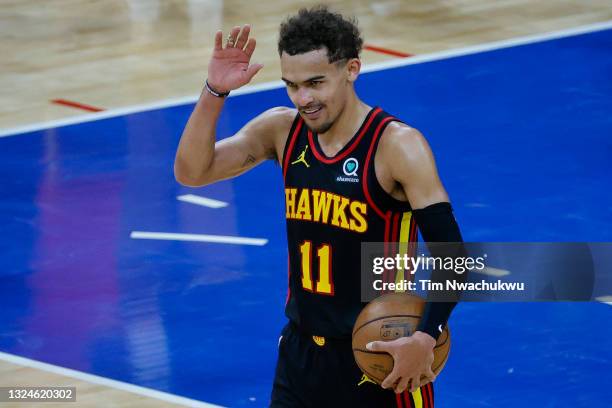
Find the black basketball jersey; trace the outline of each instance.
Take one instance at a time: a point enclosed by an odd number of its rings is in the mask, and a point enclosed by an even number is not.
[[[381,135],[388,124],[396,119],[376,106],[369,112],[360,128],[345,146],[333,157],[327,157],[319,146],[317,134],[312,133],[298,113],[292,125],[284,150],[283,161],[289,265],[289,288],[285,312],[288,318],[303,331],[313,335],[334,338],[350,338],[355,320],[365,304],[361,302],[360,277],[361,242],[394,242],[400,245],[416,241],[416,226],[408,203],[397,200],[385,192],[375,176],[374,157]],[[391,251],[401,251],[402,248],[393,247]]]

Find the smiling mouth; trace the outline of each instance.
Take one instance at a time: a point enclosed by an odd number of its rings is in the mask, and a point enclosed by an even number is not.
[[[303,109],[302,112],[303,113],[310,115],[311,115],[318,112],[323,108],[321,107],[319,107],[315,109],[309,109],[307,110]]]

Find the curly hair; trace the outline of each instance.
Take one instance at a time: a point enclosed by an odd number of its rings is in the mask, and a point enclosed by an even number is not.
[[[295,55],[305,53],[323,48],[327,48],[329,64],[351,58],[358,58],[363,45],[363,41],[355,18],[345,19],[341,14],[330,11],[326,6],[321,5],[309,9],[303,8],[299,10],[298,14],[288,18],[281,24],[278,45],[279,57],[284,52],[290,55]]]

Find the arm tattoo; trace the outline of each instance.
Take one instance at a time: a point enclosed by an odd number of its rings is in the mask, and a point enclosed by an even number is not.
[[[255,157],[249,154],[244,162],[242,166],[244,166],[243,167],[251,164],[255,162],[256,161]]]

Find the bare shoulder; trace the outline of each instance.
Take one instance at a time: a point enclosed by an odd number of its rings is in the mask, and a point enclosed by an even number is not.
[[[261,155],[269,159],[278,160],[286,139],[298,110],[279,106],[267,110],[258,115],[248,122],[237,134],[235,140],[241,142],[243,141],[250,151],[260,152]]]
[[[276,134],[278,135],[277,140],[282,143],[283,147],[292,125],[298,112],[296,108],[282,107],[271,108],[271,113],[274,117],[277,124],[276,130],[277,130]]]
[[[404,163],[410,166],[423,164],[423,161],[427,162],[433,159],[430,147],[426,139],[419,130],[403,123],[397,122],[391,122],[385,129],[381,137],[378,154],[382,154],[382,158],[391,162]],[[398,158],[397,155],[403,160],[390,160],[393,158]]]
[[[280,163],[286,142],[292,125],[298,112],[294,109],[286,107],[275,107],[263,112],[258,118],[262,126],[261,130],[265,135],[268,140],[268,157],[273,159]]]
[[[296,109],[280,106],[266,110],[255,118],[252,122],[263,129],[276,131],[274,133],[285,131],[289,131],[297,113]]]
[[[381,158],[382,166],[392,180],[400,185],[407,199],[413,208],[423,208],[433,203],[448,201],[448,196],[439,177],[433,154],[426,139],[421,132],[416,129],[404,124],[393,122],[384,130],[377,154],[383,154],[380,158],[376,157],[377,162]]]

